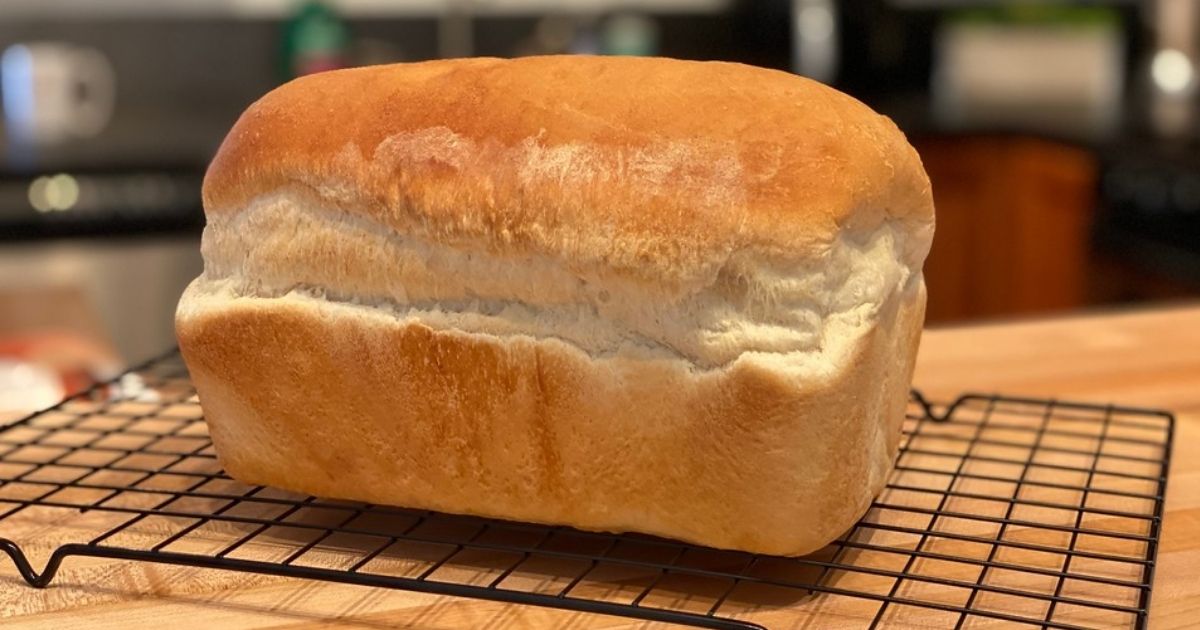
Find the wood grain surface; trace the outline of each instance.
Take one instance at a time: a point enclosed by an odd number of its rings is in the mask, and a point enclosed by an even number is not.
[[[946,399],[968,390],[1159,407],[1175,411],[1179,420],[1151,612],[1151,628],[1193,628],[1200,617],[1200,402],[1200,305],[1186,305],[1145,310],[930,330],[923,340],[916,382],[931,398]],[[69,558],[51,587],[40,590],[27,586],[10,563],[0,555],[0,623],[33,628],[154,628],[169,627],[286,628],[642,628],[663,626],[628,619],[388,590],[182,567],[79,558]],[[876,603],[842,597],[750,592],[736,594],[722,611],[776,628],[863,628],[879,609]],[[19,541],[39,569],[56,546],[88,537],[127,517],[110,512],[30,508],[0,522],[0,535]],[[839,577],[836,586],[924,599],[958,603],[966,594],[958,587],[910,581],[902,585],[880,575],[849,574]],[[651,595],[682,609],[704,611],[715,598],[710,585],[682,582],[660,588]],[[913,607],[889,607],[884,627],[916,628],[952,626],[957,615]],[[360,540],[326,540],[319,551],[303,557],[303,563],[339,568],[363,553]],[[145,545],[181,528],[181,519],[149,518],[125,530],[113,544]],[[1064,606],[1054,616],[1058,621],[1100,627],[1123,627],[1129,615]],[[177,551],[210,551],[243,533],[220,524],[181,540]],[[484,584],[496,575],[486,557],[444,566],[445,579]],[[402,576],[418,572],[431,561],[417,551],[380,557],[378,570]],[[632,575],[580,587],[596,589],[593,596],[619,601],[647,576]],[[560,571],[545,566],[512,575],[525,588],[549,590],[561,587]],[[296,547],[283,532],[279,538],[252,542],[234,554],[269,559]],[[1029,575],[994,573],[988,582],[1018,590],[1054,589],[1055,584]],[[976,604],[989,609],[1021,612],[1023,606],[1045,604],[985,591]],[[933,566],[909,567],[971,582],[979,573],[976,565]],[[1082,600],[1102,595],[1103,585],[1067,583],[1062,593]],[[1014,526],[1005,538],[1041,542],[1046,534]],[[1125,567],[1093,567],[1092,573],[1137,580]],[[975,551],[943,540],[944,546],[924,549],[970,557]],[[921,502],[921,495],[896,493],[881,498],[890,503]],[[1003,549],[1009,563],[1037,563],[1038,558]],[[1119,518],[1088,524],[1107,531],[1125,531]],[[1007,627],[1003,622],[972,617],[965,627]],[[903,545],[905,541],[876,532],[869,543]],[[1112,601],[1136,605],[1136,596],[1123,591],[1110,593]],[[865,551],[855,561],[884,567],[895,560],[868,558]],[[957,509],[983,513],[992,508],[985,502]],[[1105,507],[1137,510],[1130,502]],[[934,465],[932,460],[915,459],[909,464]],[[1051,501],[1054,497],[1023,497]]]

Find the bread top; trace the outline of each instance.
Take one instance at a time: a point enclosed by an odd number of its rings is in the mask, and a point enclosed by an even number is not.
[[[194,294],[210,297],[179,306],[185,320],[200,306],[223,309],[233,300],[290,297],[337,302],[446,330],[501,337],[517,335],[564,341],[596,357],[624,355],[685,360],[695,369],[719,369],[749,355],[796,373],[833,375],[853,365],[853,350],[900,294],[917,295],[934,225],[929,186],[916,154],[892,123],[846,95],[794,75],[733,64],[617,57],[542,57],[513,60],[474,59],[374,67],[315,75],[284,85],[250,107],[229,134],[206,176],[204,196],[208,220],[202,244],[206,270]]]
[[[665,284],[706,283],[736,253],[749,252],[781,264],[822,258],[842,231],[869,234],[887,220],[903,227],[897,262],[919,273],[932,236],[933,210],[929,183],[915,151],[889,120],[842,93],[796,75],[731,63],[628,57],[546,56],[510,60],[479,58],[366,67],[307,76],[280,87],[249,107],[226,138],[206,175],[203,196],[209,218],[242,211],[256,200],[287,190],[398,233],[445,245],[468,244],[496,255],[549,257],[582,274],[598,268],[632,279]]]

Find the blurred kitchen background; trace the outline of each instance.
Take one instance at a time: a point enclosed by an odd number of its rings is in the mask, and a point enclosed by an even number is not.
[[[1200,51],[1200,3],[1195,0],[1024,3],[931,0],[254,0],[2,0],[0,18],[0,409],[49,405],[66,390],[172,347],[172,312],[182,288],[200,271],[199,236],[203,221],[198,192],[205,165],[236,116],[255,98],[292,76],[336,67],[473,55],[511,56],[569,52],[734,60],[812,76],[848,92],[894,118],[924,155],[938,203],[938,235],[927,269],[931,326],[1200,296],[1200,163],[1196,65]]]

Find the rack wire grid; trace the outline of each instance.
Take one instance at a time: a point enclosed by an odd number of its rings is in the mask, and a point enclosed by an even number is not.
[[[179,355],[173,353],[0,430],[0,535],[8,536],[21,519],[70,524],[71,540],[54,548],[38,573],[17,543],[4,537],[0,543],[28,584],[45,588],[68,556],[82,556],[222,569],[495,600],[715,628],[748,629],[806,617],[816,625],[836,614],[840,625],[888,626],[907,622],[943,627],[1021,624],[1045,628],[1146,627],[1175,420],[1168,412],[968,393],[940,408],[914,392],[896,468],[885,489],[858,524],[827,548],[804,558],[783,558],[711,549],[638,535],[613,535],[291,495],[268,488],[246,486],[223,474],[214,453],[194,390]]]

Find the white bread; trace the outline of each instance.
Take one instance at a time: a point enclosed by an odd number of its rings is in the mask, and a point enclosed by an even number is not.
[[[257,101],[234,126],[213,162],[205,181],[204,274],[186,290],[177,312],[177,333],[222,463],[239,480],[325,496],[598,530],[642,532],[730,549],[796,556],[820,548],[853,524],[885,482],[894,458],[924,312],[923,264],[934,230],[929,184],[917,155],[890,121],[843,94],[797,76],[739,65],[638,58],[544,57],[426,62],[331,72],[293,81]]]

